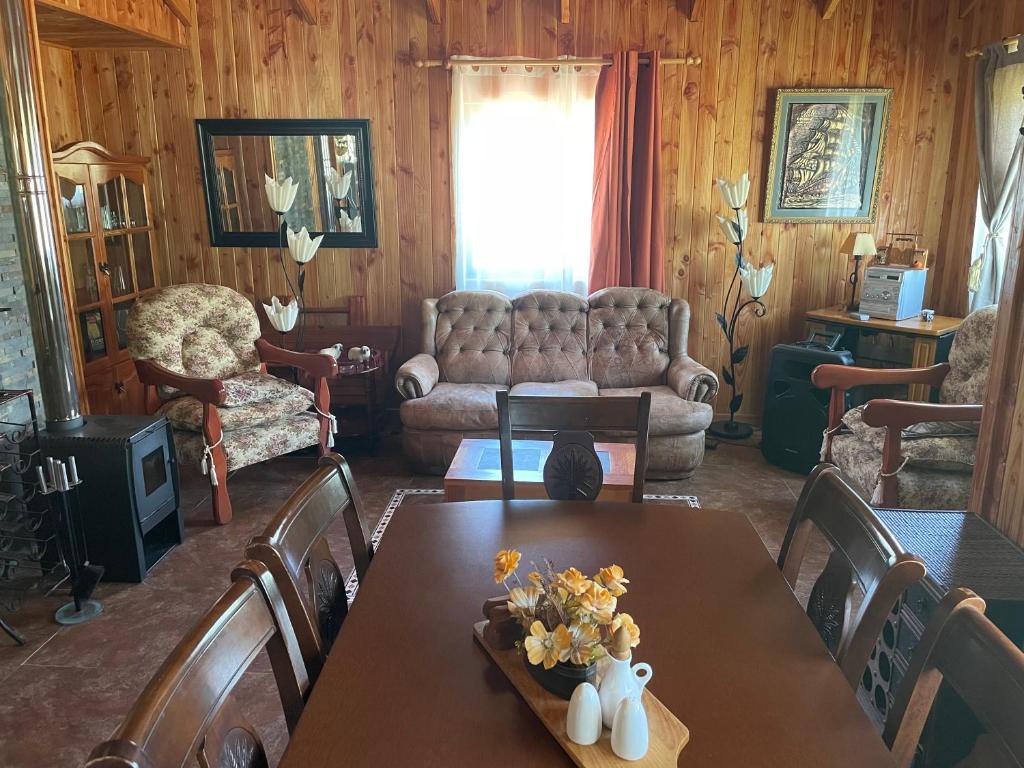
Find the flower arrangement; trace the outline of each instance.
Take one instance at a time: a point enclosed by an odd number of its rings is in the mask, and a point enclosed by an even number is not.
[[[640,629],[629,614],[617,612],[619,598],[626,593],[629,582],[620,566],[614,564],[600,569],[597,574],[589,578],[575,566],[556,573],[551,562],[545,559],[543,569],[534,566],[525,585],[517,575],[522,553],[512,549],[498,551],[494,563],[494,580],[508,590],[507,609],[524,629],[524,638],[518,645],[525,653],[530,664],[543,666],[546,671],[561,662],[584,667],[595,663],[606,654],[616,630],[626,626],[632,647],[639,645]]]

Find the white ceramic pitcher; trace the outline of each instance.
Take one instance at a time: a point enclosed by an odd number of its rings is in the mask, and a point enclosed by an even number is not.
[[[635,665],[631,665],[632,657],[629,647],[628,631],[621,626],[613,638],[613,645],[609,654],[599,689],[599,694],[603,724],[611,729],[619,703],[624,699],[631,696],[641,699],[644,688],[653,676],[653,671],[650,665],[642,662]]]

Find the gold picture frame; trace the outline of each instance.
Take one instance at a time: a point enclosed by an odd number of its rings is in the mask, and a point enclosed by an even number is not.
[[[777,93],[764,207],[764,222],[817,223],[848,222],[875,223],[893,88],[801,88],[797,89],[779,89]]]

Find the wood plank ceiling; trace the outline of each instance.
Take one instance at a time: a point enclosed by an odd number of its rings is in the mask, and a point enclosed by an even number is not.
[[[1024,28],[1024,1],[982,0],[963,18],[963,4],[917,0],[846,0],[823,4],[809,0],[643,0],[570,0],[570,24],[561,23],[560,2],[548,0],[306,0],[318,23],[306,24],[293,0],[267,0],[258,4],[190,0],[195,19],[184,51],[47,50],[47,102],[54,145],[93,138],[114,150],[150,155],[165,280],[220,282],[262,299],[284,292],[276,250],[209,247],[193,122],[198,117],[370,117],[381,237],[377,249],[322,250],[308,270],[307,296],[315,306],[337,306],[354,294],[365,296],[371,322],[402,325],[405,355],[417,350],[421,299],[453,289],[453,247],[448,117],[450,72],[414,69],[413,60],[450,55],[594,56],[622,48],[660,49],[665,56],[702,55],[703,67],[666,67],[663,74],[664,192],[668,290],[692,304],[691,355],[715,370],[725,362],[726,347],[715,322],[733,261],[713,217],[721,209],[713,179],[750,170],[752,182],[750,250],[753,260],[777,262],[765,319],[743,319],[739,335],[753,346],[738,385],[747,395],[740,418],[758,420],[770,348],[803,336],[803,312],[842,300],[849,264],[837,249],[851,231],[919,233],[932,254],[930,305],[940,312],[963,312],[977,185],[973,137],[971,64],[964,51]],[[877,222],[873,225],[760,223],[775,91],[777,87],[889,86],[895,89]]]

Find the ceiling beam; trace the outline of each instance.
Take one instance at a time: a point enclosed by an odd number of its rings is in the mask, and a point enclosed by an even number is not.
[[[190,10],[188,0],[163,0],[164,3],[174,16],[175,16],[188,28],[192,23],[189,12]]]
[[[560,5],[560,23],[565,24],[569,24],[571,19],[570,8],[570,0],[561,0]]]
[[[315,9],[315,4],[316,0],[293,0],[293,5],[299,16],[303,21],[309,24],[316,24],[317,20]]]
[[[974,9],[978,5],[978,0],[960,0],[959,7],[959,18],[962,19],[967,17]]]
[[[706,0],[676,0],[680,11],[687,15],[689,21],[699,21],[702,19],[704,10],[706,4]]]
[[[427,16],[431,24],[440,24],[442,20],[441,0],[426,0]]]
[[[839,6],[841,0],[821,0],[821,13],[822,19],[827,20],[832,18]]]

